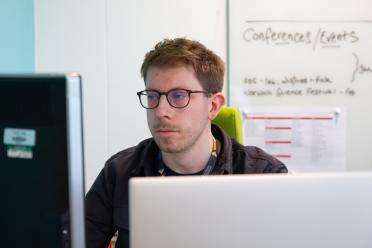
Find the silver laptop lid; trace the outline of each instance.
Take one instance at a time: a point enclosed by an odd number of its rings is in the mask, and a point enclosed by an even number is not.
[[[133,178],[130,182],[130,242],[132,248],[156,247],[169,248],[194,247],[233,248],[260,247],[269,248],[273,247],[302,248],[351,247],[355,248],[372,247],[372,173],[336,173],[332,174],[274,175],[264,175],[256,176],[248,175],[197,177]]]

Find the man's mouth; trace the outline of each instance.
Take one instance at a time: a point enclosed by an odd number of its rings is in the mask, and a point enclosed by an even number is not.
[[[171,129],[165,128],[162,128],[154,130],[158,133],[172,133],[177,131],[173,129]]]
[[[178,132],[179,131],[175,128],[171,127],[155,127],[154,129],[157,134],[162,136],[166,135],[170,135]]]

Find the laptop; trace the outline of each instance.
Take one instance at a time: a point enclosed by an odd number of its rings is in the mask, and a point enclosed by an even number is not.
[[[1,247],[46,247],[79,248],[85,247],[84,222],[84,188],[83,153],[81,78],[76,74],[0,74],[0,179],[1,185],[0,189],[1,201],[0,207],[1,233]]]
[[[130,243],[132,248],[158,247],[165,248],[224,248],[228,247],[241,248],[253,247],[258,248],[326,248],[335,247],[361,248],[372,247],[372,172],[340,172],[336,173],[275,175],[253,175],[174,177],[134,178],[130,180]]]

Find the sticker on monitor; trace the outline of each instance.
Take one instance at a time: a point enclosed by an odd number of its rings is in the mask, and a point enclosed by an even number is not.
[[[32,129],[7,128],[5,128],[4,131],[3,142],[7,147],[7,156],[10,158],[33,159],[33,154],[32,149],[35,145],[36,141],[36,131]]]

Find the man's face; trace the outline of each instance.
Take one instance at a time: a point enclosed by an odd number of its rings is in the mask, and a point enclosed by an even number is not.
[[[209,108],[208,99],[203,93],[190,94],[190,103],[184,108],[175,108],[169,105],[165,95],[162,95],[158,107],[154,109],[147,109],[147,115],[148,125],[154,139],[161,150],[168,153],[176,153],[186,151],[196,145],[201,138],[205,137],[206,132],[210,131],[210,123],[208,117]],[[180,66],[171,68],[150,67],[147,73],[146,90],[156,90],[160,92],[167,92],[173,89],[185,89],[195,91],[202,91],[203,89],[195,75],[194,69],[190,66]]]

